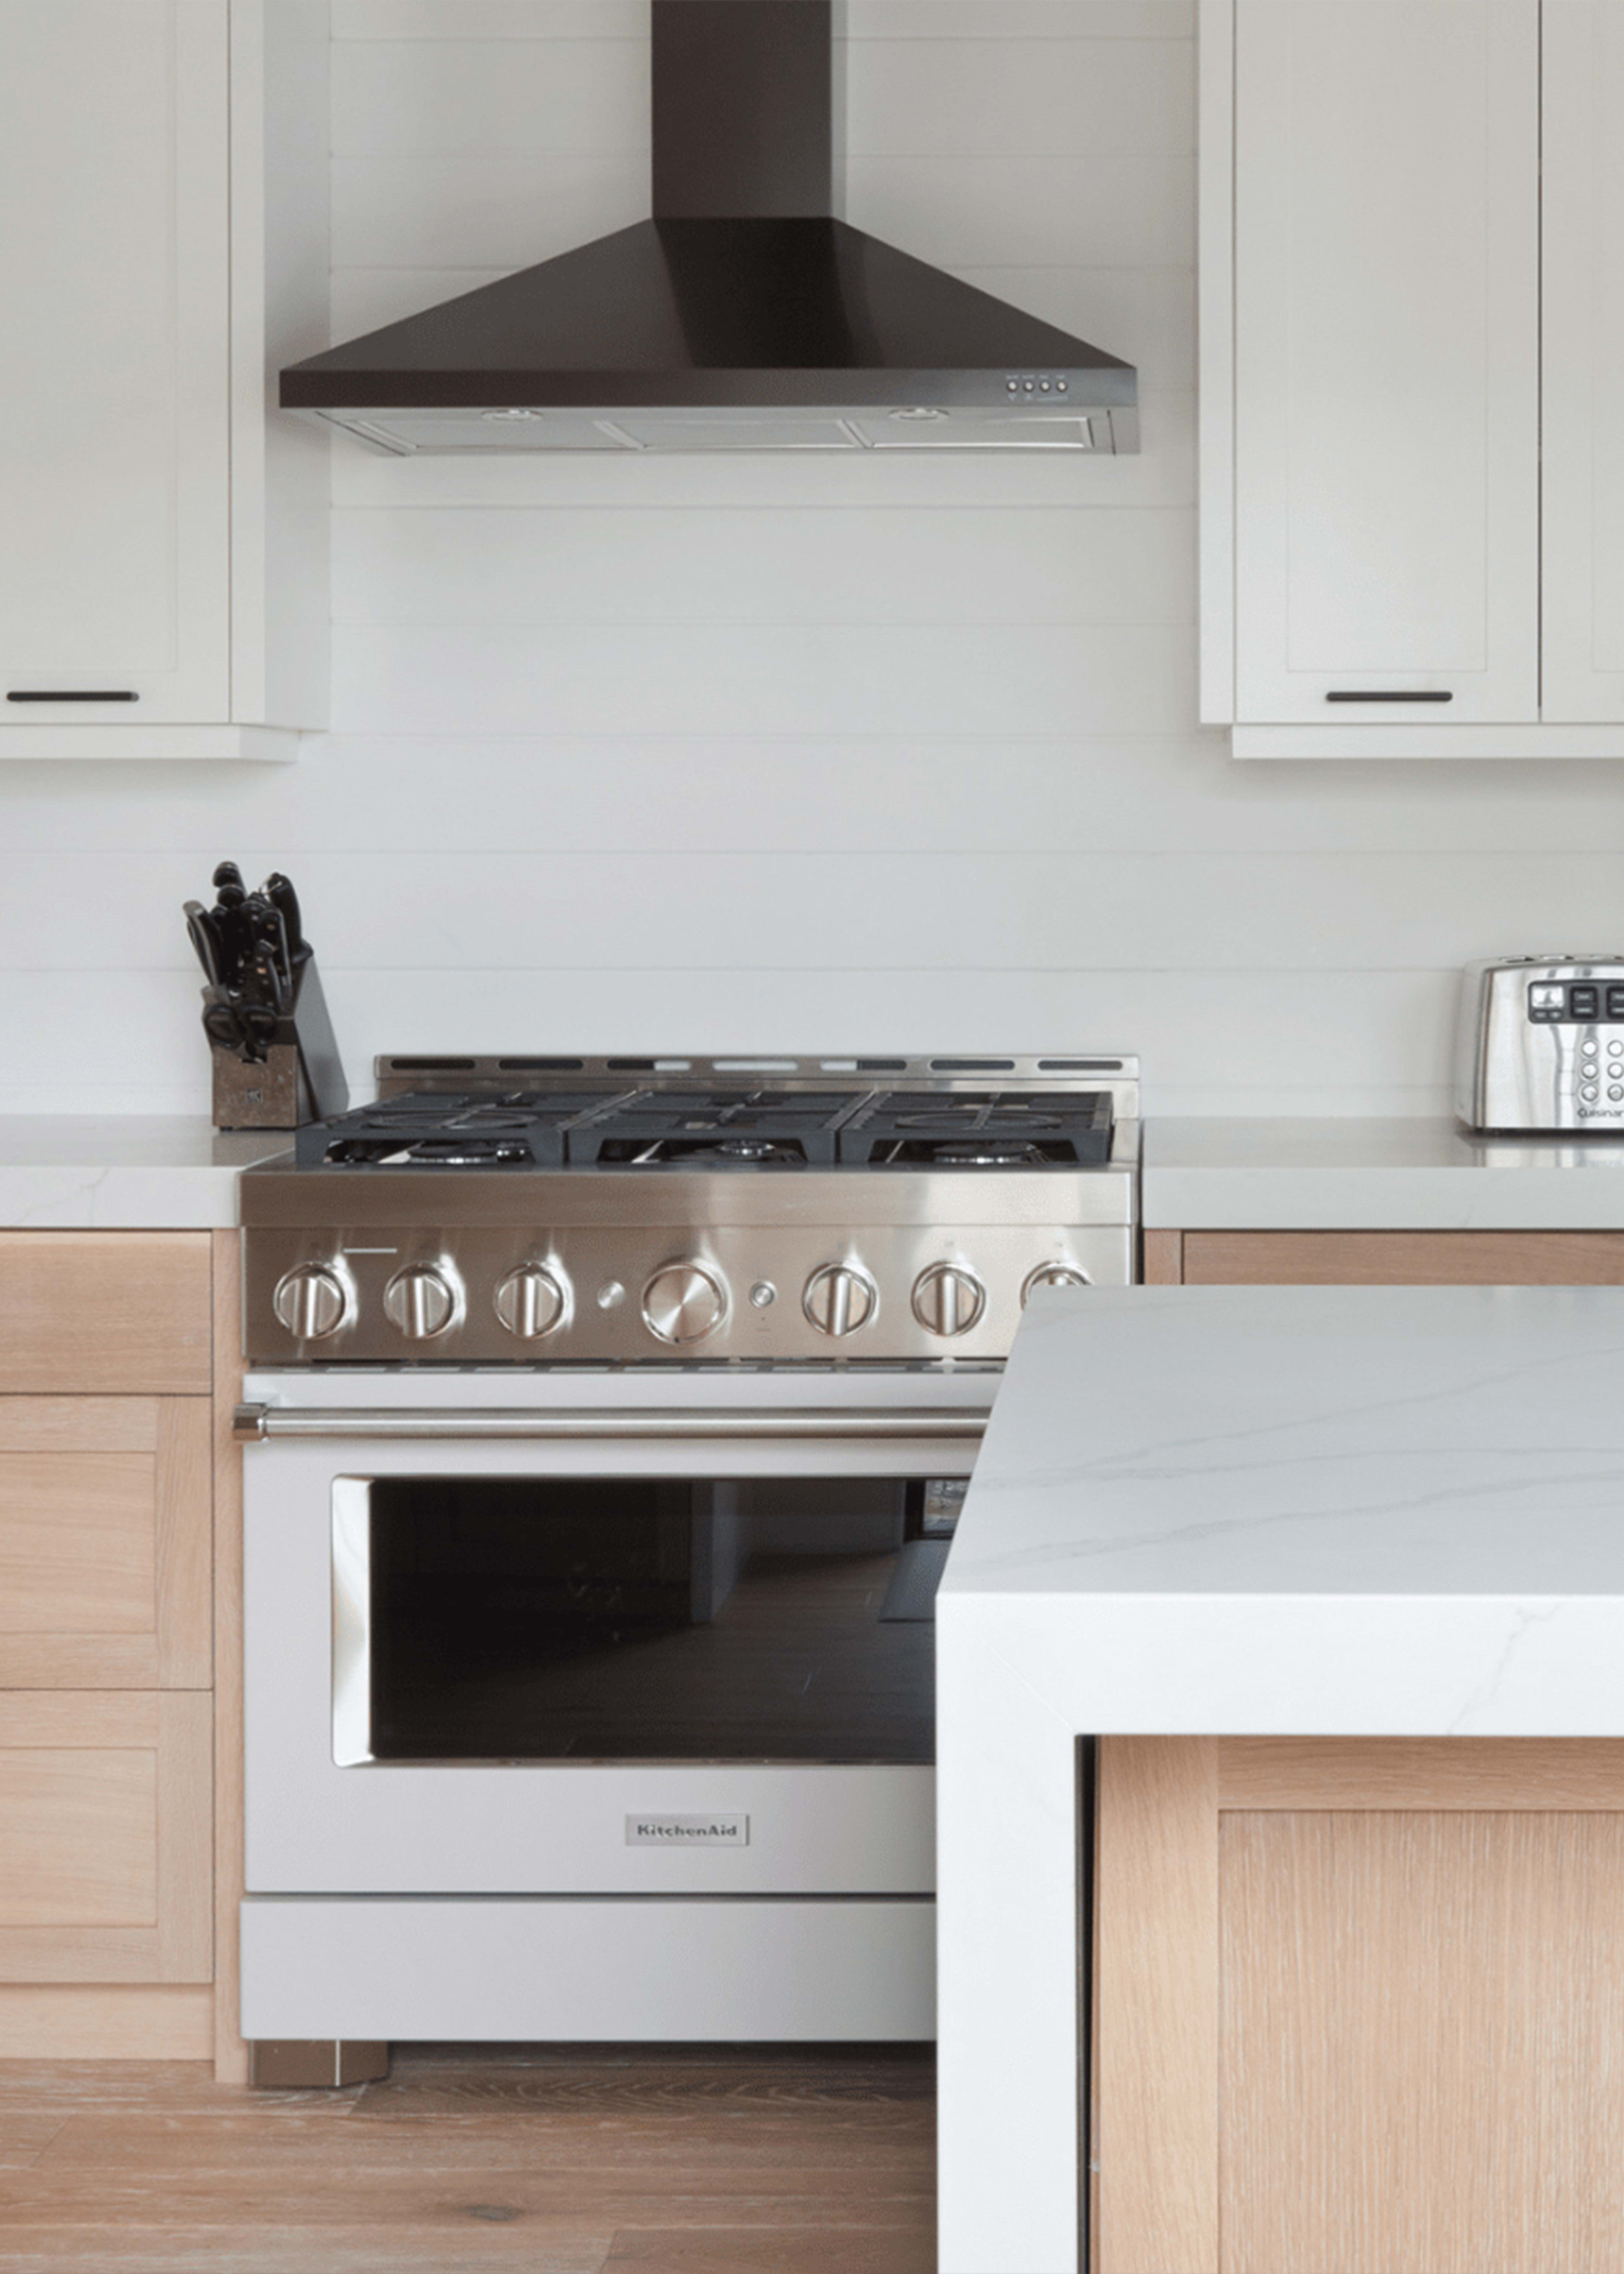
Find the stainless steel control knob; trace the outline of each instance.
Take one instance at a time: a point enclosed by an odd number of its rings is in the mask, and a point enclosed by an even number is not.
[[[434,1266],[411,1266],[397,1273],[388,1284],[384,1296],[384,1310],[390,1322],[409,1340],[425,1340],[439,1335],[451,1323],[456,1306],[455,1291],[444,1273]]]
[[[1041,1287],[1083,1287],[1090,1284],[1085,1273],[1076,1267],[1057,1263],[1041,1265],[1028,1275],[1022,1287],[1021,1299],[1023,1309],[1026,1306],[1034,1291]]]
[[[346,1315],[349,1303],[344,1284],[334,1271],[320,1265],[305,1265],[287,1273],[274,1291],[273,1306],[277,1320],[294,1338],[302,1342],[323,1338],[335,1331]]]
[[[557,1277],[545,1268],[531,1265],[519,1268],[507,1276],[497,1288],[493,1303],[500,1322],[509,1333],[523,1340],[539,1339],[559,1325],[564,1315],[566,1302],[564,1291]]]
[[[727,1299],[724,1285],[710,1269],[692,1261],[665,1266],[652,1276],[644,1289],[642,1314],[650,1333],[668,1344],[680,1345],[697,1343],[713,1333],[726,1315]]]
[[[801,1303],[806,1317],[818,1331],[832,1338],[842,1338],[863,1327],[874,1314],[878,1300],[876,1287],[868,1275],[852,1265],[831,1264],[820,1269],[808,1279]]]
[[[914,1284],[912,1299],[913,1313],[919,1324],[931,1333],[943,1337],[959,1337],[971,1330],[981,1320],[986,1306],[986,1290],[979,1279],[966,1269],[939,1263],[926,1269]]]

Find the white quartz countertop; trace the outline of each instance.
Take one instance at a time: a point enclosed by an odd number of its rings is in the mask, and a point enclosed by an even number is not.
[[[1624,1230],[1624,1141],[1467,1138],[1451,1120],[1416,1118],[1166,1118],[1146,1122],[1141,1219],[1148,1229]]]
[[[270,1132],[218,1136],[206,1118],[152,1116],[0,1117],[0,1226],[13,1229],[201,1229],[234,1226],[237,1221],[237,1174],[241,1168],[285,1149],[293,1142],[289,1133]]]
[[[1080,1733],[1620,1736],[1624,1719],[1624,1289],[1193,1287],[1052,1291],[1036,1296],[1020,1329],[937,1600],[944,1650],[972,1631]]]

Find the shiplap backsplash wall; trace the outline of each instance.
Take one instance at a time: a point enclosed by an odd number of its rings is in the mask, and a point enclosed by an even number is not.
[[[1137,1049],[1153,1111],[1425,1112],[1444,1108],[1456,966],[1471,955],[1624,938],[1624,776],[1605,766],[1237,765],[1194,724],[1194,57],[1192,0],[850,0],[849,218],[1139,362],[1146,452],[1121,462],[816,458],[395,462],[335,445],[335,729],[294,768],[19,765],[0,772],[0,1109],[200,1109],[208,1089],[179,907],[222,854],[295,874],[357,1085],[382,1049]],[[335,0],[334,325],[343,337],[638,217],[647,208],[647,0]]]

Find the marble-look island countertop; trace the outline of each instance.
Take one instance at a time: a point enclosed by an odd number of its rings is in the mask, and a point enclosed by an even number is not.
[[[242,1168],[286,1149],[293,1141],[290,1133],[271,1132],[217,1135],[206,1118],[152,1116],[0,1117],[0,1227],[13,1229],[207,1229],[237,1224],[237,1177]]]
[[[1471,1137],[1443,1118],[1155,1118],[1145,1124],[1141,1213],[1147,1228],[1229,1230],[1624,1230],[1624,1140]]]
[[[1079,1961],[1120,1816],[1094,1823],[1085,1737],[1615,1737],[1624,1733],[1624,1289],[1169,1286],[1039,1292],[1021,1325],[936,1599],[940,2251],[941,2274],[1077,2274],[1086,2194],[1079,2082],[1092,2073]],[[1169,2000],[1189,2028],[1156,2057],[1174,2079],[1205,2053],[1203,1933],[1169,1953],[1151,1910],[1143,1966],[1171,1965]],[[1205,1919],[1206,1882],[1152,1795],[1130,1868]],[[1144,2127],[1154,2084],[1131,2106],[1108,2105],[1106,2121]],[[1156,2185],[1197,2185],[1184,2165],[1163,2163]]]
[[[1624,1289],[1194,1287],[1057,1291],[1035,1298],[1018,1337],[937,1600],[944,1653],[967,1630],[1025,1670],[1079,1733],[1614,1736],[1624,1734]]]

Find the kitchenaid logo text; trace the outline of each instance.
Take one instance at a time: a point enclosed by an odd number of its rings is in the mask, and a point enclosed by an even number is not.
[[[748,1815],[704,1815],[628,1816],[625,1820],[627,1845],[700,1844],[738,1848],[748,1845],[749,1820]]]

